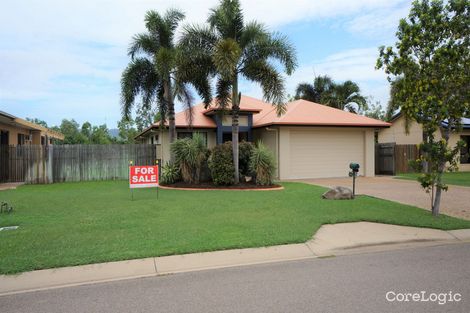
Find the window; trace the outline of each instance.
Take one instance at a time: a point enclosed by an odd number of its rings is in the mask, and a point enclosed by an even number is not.
[[[461,136],[461,140],[465,142],[466,146],[461,149],[460,159],[460,163],[463,164],[470,164],[470,136]]]
[[[246,132],[239,132],[239,142],[246,141],[248,141],[248,133]],[[223,142],[232,141],[232,133],[230,132],[227,132],[223,133]]]
[[[27,137],[23,134],[18,134],[17,139],[17,145],[24,145],[25,143],[26,138],[24,137]]]

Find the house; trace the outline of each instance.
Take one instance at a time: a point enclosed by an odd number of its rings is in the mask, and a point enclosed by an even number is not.
[[[406,133],[405,128],[405,117],[399,113],[392,118],[390,127],[385,129],[381,129],[378,134],[378,144],[394,143],[397,145],[419,145],[423,140],[423,129],[421,125],[414,121],[411,122],[409,126],[409,133]],[[455,146],[459,140],[463,140],[467,144],[465,148],[461,150],[459,170],[464,171],[470,171],[470,118],[462,118],[462,132],[452,132],[450,136],[449,143],[450,147],[455,147]],[[441,123],[445,127],[447,126],[445,121]],[[440,134],[436,134],[436,138],[440,138]]]
[[[10,145],[14,146],[19,145],[47,145],[52,144],[53,140],[62,140],[65,138],[62,134],[42,126],[14,116],[0,110],[0,145]]]
[[[304,100],[299,100],[288,103],[286,113],[278,117],[272,104],[247,96],[242,96],[240,104],[240,140],[255,141],[261,140],[273,153],[278,164],[277,178],[284,179],[318,178],[323,177],[344,177],[348,175],[350,162],[356,162],[360,164],[360,175],[369,176],[374,176],[374,148],[375,142],[374,133],[377,129],[389,127],[388,123]],[[231,119],[230,112],[223,113],[213,105],[206,109],[202,103],[193,107],[192,124],[187,123],[188,111],[179,112],[176,117],[177,138],[191,137],[193,133],[200,132],[206,139],[208,149],[223,142],[231,140]],[[161,128],[157,123],[144,130],[136,138],[139,142],[157,144],[157,155],[164,162],[168,161],[170,153],[167,127]]]

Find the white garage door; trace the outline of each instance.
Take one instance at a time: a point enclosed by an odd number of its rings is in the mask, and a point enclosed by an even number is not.
[[[348,175],[350,162],[358,162],[361,166],[359,175],[363,175],[364,151],[364,132],[353,130],[337,130],[333,129],[321,130],[294,130],[290,129],[290,179],[308,178],[344,177]]]

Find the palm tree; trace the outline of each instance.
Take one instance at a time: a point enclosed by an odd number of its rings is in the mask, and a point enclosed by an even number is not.
[[[211,78],[216,78],[215,99],[216,105],[223,109],[228,109],[231,105],[232,126],[233,161],[235,169],[234,176],[235,183],[239,183],[239,121],[240,99],[241,95],[238,85],[240,76],[261,85],[265,100],[275,104],[279,115],[284,111],[284,79],[271,60],[275,59],[282,64],[286,73],[290,75],[296,67],[297,63],[294,49],[285,36],[275,33],[268,32],[265,26],[255,21],[246,23],[238,0],[221,0],[220,5],[210,11],[207,26],[194,25],[185,27],[180,42],[181,47],[187,57],[183,62],[183,76],[191,82],[203,99],[206,106],[210,105],[212,98]]]
[[[325,95],[325,104],[343,110],[348,110],[349,112],[356,113],[361,109],[367,109],[367,99],[360,94],[360,88],[355,82],[348,80],[341,84],[334,84],[333,90]]]
[[[297,86],[295,99],[302,99],[323,104],[343,110],[347,110],[351,112],[356,113],[362,109],[367,109],[367,99],[360,94],[360,88],[356,83],[349,80],[339,84],[334,82],[330,77],[325,75],[316,77],[313,84],[302,83]]]
[[[168,119],[170,143],[174,142],[176,135],[174,102],[176,98],[186,106],[191,109],[192,97],[187,87],[187,83],[178,76],[177,63],[180,58],[178,50],[173,42],[176,29],[180,21],[184,19],[184,14],[178,10],[170,9],[162,17],[157,11],[147,11],[145,18],[147,32],[134,35],[128,51],[131,61],[122,74],[121,85],[122,111],[124,117],[129,118],[137,96],[141,94],[141,109],[150,110],[155,102],[162,117],[161,125],[164,125],[166,117]],[[188,119],[192,119],[189,113]],[[171,159],[173,160],[173,153]]]
[[[306,83],[302,83],[297,86],[296,91],[295,99],[302,99],[318,103],[323,103],[322,99],[326,94],[330,93],[335,85],[332,79],[329,76],[325,75],[323,76],[319,76],[315,77],[313,84]]]

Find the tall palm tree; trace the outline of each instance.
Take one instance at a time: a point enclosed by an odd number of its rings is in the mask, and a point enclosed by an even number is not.
[[[313,84],[302,83],[297,86],[295,99],[302,99],[315,102],[320,103],[343,110],[347,110],[356,114],[360,109],[367,109],[367,99],[360,94],[360,88],[356,83],[349,80],[343,83],[335,83],[330,77],[325,75],[316,77]]]
[[[343,110],[348,110],[349,112],[356,113],[361,109],[367,109],[367,99],[360,94],[360,88],[355,82],[348,80],[341,84],[335,84],[331,92],[327,93],[324,100],[325,104]]]
[[[235,183],[239,183],[239,115],[241,94],[238,86],[240,76],[261,85],[265,100],[276,105],[279,115],[284,111],[284,79],[271,60],[277,60],[282,64],[286,73],[290,76],[297,64],[295,50],[286,37],[276,33],[269,33],[265,26],[255,21],[245,23],[243,13],[238,0],[221,0],[219,5],[211,10],[208,19],[208,26],[194,25],[185,27],[179,44],[187,57],[184,62],[184,78],[189,79],[204,100],[206,106],[210,105],[212,93],[210,79],[216,77],[215,97],[216,105],[223,109],[231,109],[232,123],[233,160],[235,169],[234,176]],[[204,73],[204,78],[199,75],[194,79],[194,73]]]
[[[180,55],[174,41],[175,32],[178,25],[184,18],[184,14],[178,10],[170,9],[162,16],[156,11],[147,11],[145,18],[145,24],[147,32],[138,34],[133,37],[128,51],[131,61],[122,74],[121,83],[122,113],[125,118],[129,118],[137,96],[141,95],[141,105],[144,110],[150,110],[152,105],[156,104],[162,118],[161,125],[168,119],[170,143],[174,142],[176,135],[174,102],[176,98],[189,108],[191,108],[192,100],[187,84],[178,74],[178,62]],[[187,119],[191,119],[190,113]]]

